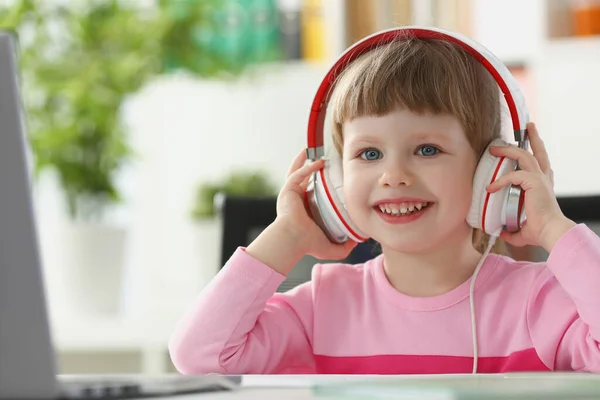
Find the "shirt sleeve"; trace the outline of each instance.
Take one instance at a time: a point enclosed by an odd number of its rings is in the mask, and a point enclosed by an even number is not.
[[[557,243],[547,259],[547,273],[542,273],[534,283],[528,305],[528,325],[532,339],[541,358],[550,369],[600,372],[600,238],[584,224],[578,224],[567,232]]]
[[[306,282],[285,293],[274,293],[286,277],[248,255],[243,248],[238,248],[223,268],[201,293],[189,310],[178,323],[169,343],[170,356],[177,370],[184,374],[205,374],[209,373],[240,374],[308,373],[314,370],[312,347],[313,295],[311,282]]]

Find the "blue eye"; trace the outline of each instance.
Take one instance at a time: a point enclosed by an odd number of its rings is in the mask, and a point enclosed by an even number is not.
[[[381,153],[379,150],[373,149],[367,149],[360,153],[361,158],[362,158],[369,161],[377,160],[377,159],[381,158]]]
[[[436,147],[431,145],[423,145],[418,149],[418,153],[419,153],[424,156],[429,157],[436,155],[440,150]]]

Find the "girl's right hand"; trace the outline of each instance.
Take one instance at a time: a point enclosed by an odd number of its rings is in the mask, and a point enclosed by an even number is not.
[[[306,164],[306,154],[303,149],[295,158],[289,169],[286,182],[278,196],[276,225],[284,226],[287,232],[292,232],[295,237],[299,238],[299,244],[304,250],[305,254],[309,254],[319,259],[328,260],[338,260],[347,257],[357,243],[349,240],[342,244],[332,243],[317,224],[312,220],[307,211],[305,201],[305,193],[312,174],[324,167],[326,161],[322,160]]]

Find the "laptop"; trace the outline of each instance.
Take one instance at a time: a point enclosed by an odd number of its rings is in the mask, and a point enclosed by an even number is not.
[[[50,331],[41,263],[31,189],[31,172],[28,166],[28,151],[19,85],[16,42],[10,32],[0,30],[0,399],[51,399],[88,398],[119,399],[167,396],[188,393],[236,389],[241,381],[240,377],[219,375],[187,376],[175,374],[156,377],[130,376],[63,376],[56,373],[56,357]]]

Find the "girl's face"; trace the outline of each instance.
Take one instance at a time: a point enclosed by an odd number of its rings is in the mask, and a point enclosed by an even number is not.
[[[400,109],[381,116],[368,116],[356,118],[344,124],[343,167],[345,203],[350,217],[360,230],[381,244],[384,249],[411,253],[429,251],[466,235],[471,235],[472,230],[466,221],[472,198],[472,182],[477,162],[476,156],[458,119],[452,115],[426,113],[418,114],[408,110]]]

